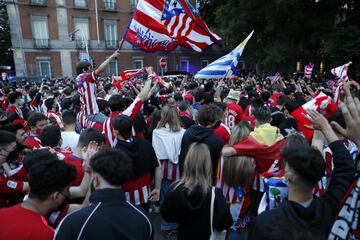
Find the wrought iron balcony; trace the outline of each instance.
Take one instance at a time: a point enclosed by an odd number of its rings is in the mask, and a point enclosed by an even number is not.
[[[105,40],[105,45],[107,49],[114,49],[118,48],[119,45],[119,41],[117,40]]]
[[[86,0],[74,0],[74,8],[85,9],[89,8],[88,7],[88,1]]]
[[[33,39],[34,41],[34,47],[37,48],[49,48],[49,39],[45,39],[35,38]]]
[[[45,0],[30,0],[30,4],[33,5],[38,5],[43,6],[45,4]]]
[[[88,42],[87,40],[85,45],[85,42],[81,39],[76,39],[76,47],[79,49],[84,49],[86,48],[86,43],[88,45],[88,49],[89,47],[89,40]]]

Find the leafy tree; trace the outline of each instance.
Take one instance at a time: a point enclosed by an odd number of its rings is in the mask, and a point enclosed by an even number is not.
[[[9,22],[6,9],[6,6],[4,2],[1,2],[0,5],[0,50],[1,48],[0,55],[0,66],[14,66],[12,50],[11,49],[11,38],[10,33]]]
[[[353,0],[258,0],[254,1],[244,0],[208,0],[203,2],[201,12],[210,27],[216,29],[223,37],[222,45],[227,49],[232,49],[244,39],[251,30],[255,30],[254,36],[249,42],[244,53],[247,62],[259,66],[262,71],[272,72],[276,71],[293,72],[297,61],[301,61],[305,64],[310,61],[317,63],[318,67],[321,60],[325,62],[328,68],[344,63],[350,59],[354,62],[353,69],[355,69],[355,60],[359,61],[360,42],[360,6],[359,1]]]

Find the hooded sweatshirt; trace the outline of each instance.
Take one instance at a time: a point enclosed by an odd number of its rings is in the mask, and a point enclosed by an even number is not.
[[[269,146],[273,144],[277,141],[283,138],[280,133],[279,135],[278,131],[277,127],[274,127],[272,126],[268,123],[264,124],[263,124],[258,127],[256,127],[254,131],[249,134],[256,139],[259,143],[264,144]]]
[[[355,174],[353,162],[349,153],[342,142],[343,141],[335,141],[329,145],[334,154],[334,170],[330,184],[325,194],[321,197],[314,197],[309,206],[305,207],[303,205],[293,201],[283,201],[276,209],[264,212],[257,217],[250,233],[249,239],[264,239],[270,235],[274,234],[273,231],[284,234],[289,229],[294,232],[299,231],[311,231],[318,236],[318,239],[324,239],[328,236],[342,200],[346,193]],[[277,239],[274,235],[271,239]],[[289,235],[288,239],[292,239]]]
[[[195,142],[202,143],[206,144],[209,148],[211,156],[212,166],[213,172],[213,176],[215,176],[215,172],[218,161],[222,147],[221,142],[221,138],[215,134],[213,128],[206,128],[198,125],[194,125],[187,129],[183,136],[181,144],[181,149],[179,159],[180,172],[182,175],[182,171],[185,159],[191,144]]]
[[[126,192],[127,200],[136,205],[145,204],[148,202],[148,197],[150,193],[150,188],[154,174],[155,168],[159,166],[158,161],[156,155],[152,146],[147,140],[139,138],[134,138],[127,141],[118,141],[116,148],[121,150],[131,158],[132,162],[132,171],[130,175],[129,181],[122,184],[122,189]]]
[[[182,185],[176,188],[174,183],[170,188],[165,198],[160,210],[161,211],[161,215],[167,222],[175,222],[179,224],[178,235],[178,240],[190,240],[194,239],[201,240],[208,240],[211,234],[210,225],[210,213],[211,193],[210,188],[205,196],[198,185],[189,193],[186,188]],[[226,204],[225,199],[222,194],[221,189],[216,189],[215,192],[213,226],[215,230],[220,231],[227,229],[232,225],[232,218],[230,214],[229,208]]]

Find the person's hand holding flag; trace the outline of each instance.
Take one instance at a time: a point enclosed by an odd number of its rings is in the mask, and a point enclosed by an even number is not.
[[[360,127],[359,129],[360,123],[360,102],[358,98],[356,97],[354,98],[351,94],[348,83],[343,83],[343,88],[345,92],[345,101],[339,103],[339,107],[342,112],[343,113],[346,125],[346,129],[345,129],[335,122],[331,122],[331,126],[338,132],[344,136],[355,142],[359,147],[360,145]]]

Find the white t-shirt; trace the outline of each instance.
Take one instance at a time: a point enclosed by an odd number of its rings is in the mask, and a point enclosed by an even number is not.
[[[62,132],[61,135],[62,139],[62,143],[61,148],[63,148],[70,147],[72,151],[73,150],[75,149],[78,143],[80,135],[75,132]]]

